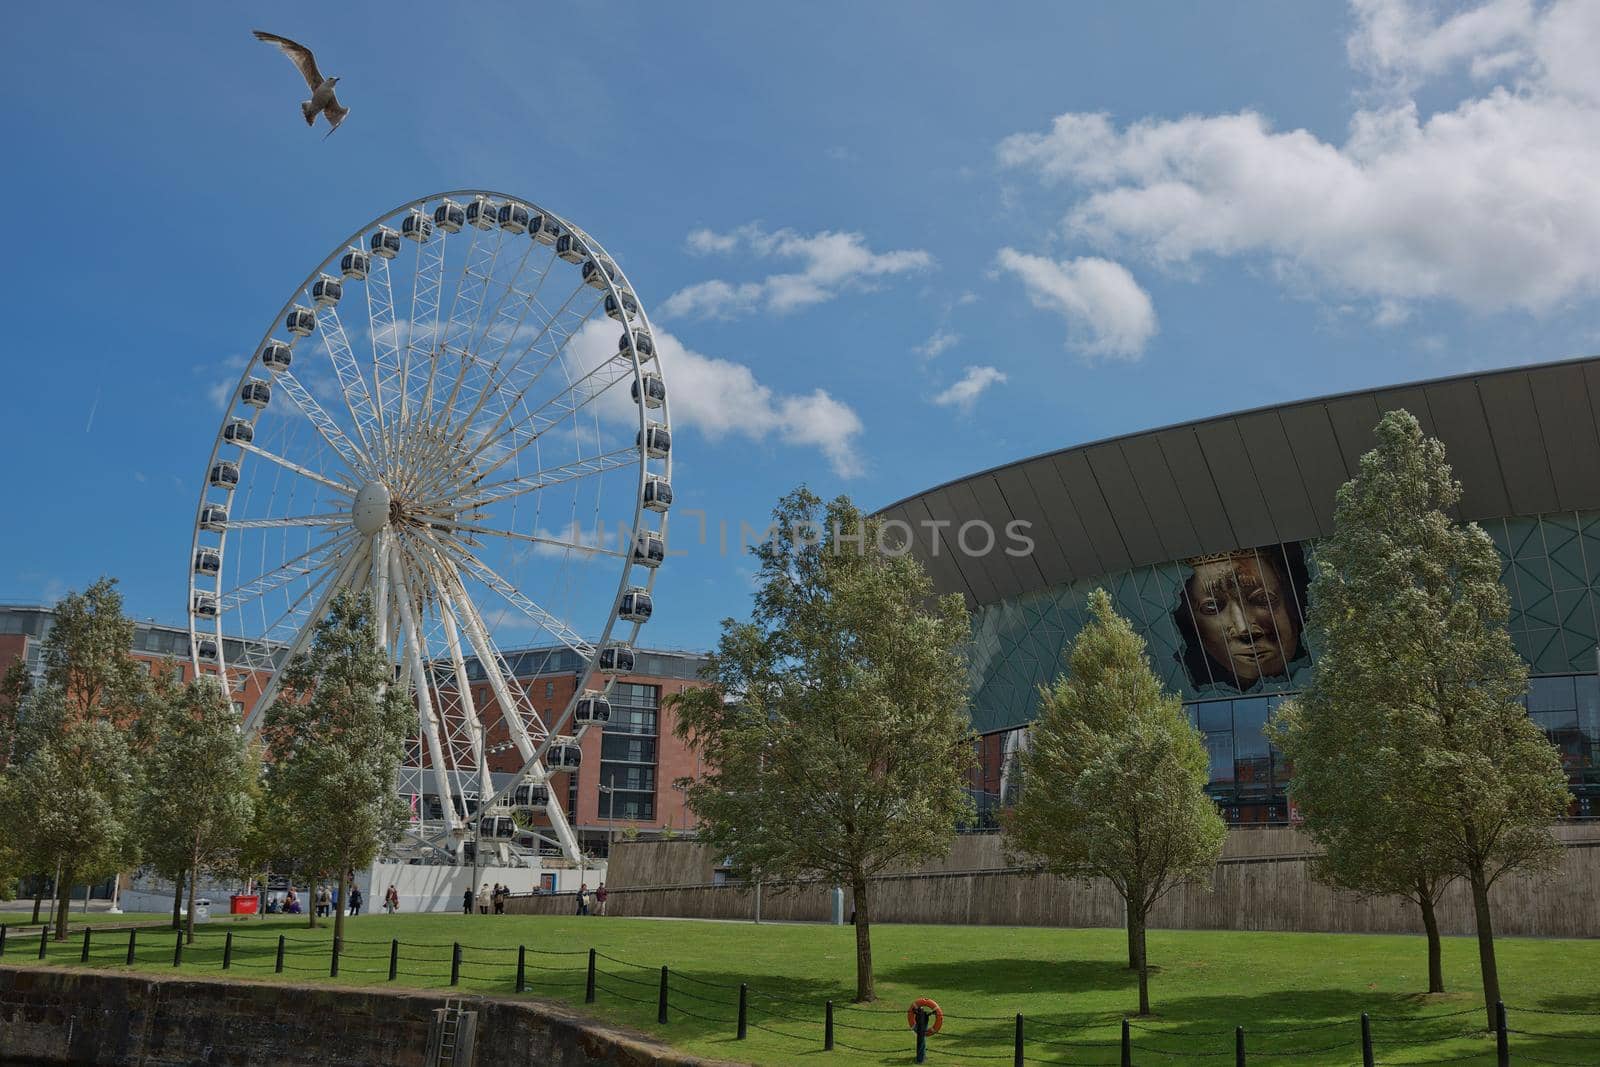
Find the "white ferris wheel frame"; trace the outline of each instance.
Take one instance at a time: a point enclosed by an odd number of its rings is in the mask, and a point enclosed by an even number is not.
[[[301,620],[292,641],[263,641],[235,667],[242,687],[272,667],[243,725],[247,733],[259,731],[288,664],[303,652],[336,592],[369,583],[380,642],[411,682],[417,703],[418,732],[443,818],[432,832],[422,818],[407,834],[415,846],[455,856],[472,823],[508,808],[507,797],[522,783],[544,785],[552,839],[536,829],[534,835],[579,862],[583,852],[565,815],[565,798],[551,795],[546,757],[553,745],[580,741],[589,723],[566,732],[580,700],[597,691],[609,697],[621,671],[600,672],[600,650],[615,646],[635,650],[642,622],[619,617],[624,595],[631,589],[653,590],[660,561],[639,563],[633,549],[648,532],[659,536],[664,556],[668,511],[645,506],[646,485],[657,478],[671,489],[669,398],[647,406],[646,370],[664,381],[648,315],[619,265],[589,233],[527,199],[492,190],[458,189],[417,198],[375,217],[346,237],[299,284],[263,333],[228,402],[206,464],[191,543],[187,596],[191,663],[196,675],[216,675],[229,688],[229,647],[247,645],[223,631],[225,616],[254,597],[304,580],[307,587],[276,622]],[[438,370],[466,313],[473,317],[465,337],[469,346],[490,294],[493,265],[475,275],[471,263],[481,234],[494,229],[496,258],[508,233],[534,247],[548,243],[500,226],[459,228],[472,241],[445,319],[443,304],[446,232],[436,228],[418,243],[411,318],[402,344],[386,258],[372,253],[363,283],[374,356],[365,369],[351,348],[335,306],[321,306],[310,295],[317,279],[339,277],[338,262],[348,252],[368,253],[368,239],[393,223],[449,201],[521,205],[530,216],[552,220],[604,268],[601,296],[475,442],[464,437],[486,405],[501,401],[511,368],[500,374],[506,351],[488,370],[471,411],[457,423],[455,401],[479,353],[462,347],[460,372],[440,409]],[[448,477],[497,444],[507,450],[471,483],[477,506],[637,464],[629,540],[617,553],[460,520],[474,508],[446,498]],[[404,543],[385,525],[369,534],[354,526],[359,486],[307,468],[249,442],[225,441],[223,430],[240,419],[241,393],[254,378],[282,391],[357,481],[402,478],[412,466],[426,473],[413,488],[428,494],[427,529],[409,529]],[[535,381],[557,362],[567,374],[568,388],[527,417],[528,421],[604,369],[618,374],[570,408],[571,415],[631,374],[638,416],[637,444],[523,476],[499,470],[542,432],[540,427],[503,429]],[[471,539],[486,534],[622,558],[621,572],[600,639],[592,644],[477,557]],[[527,615],[581,659],[573,695],[547,723],[518,682],[466,587],[463,571]],[[249,459],[272,463],[347,501],[347,509],[283,519],[232,519],[239,483],[218,487],[211,474],[235,449],[238,472]],[[288,369],[269,370],[261,358],[292,311],[314,308],[315,332],[337,376],[351,435]],[[332,531],[322,543],[231,591],[221,588],[229,531],[289,524]],[[486,744],[465,662],[470,657],[480,664],[522,764],[508,785],[494,789]],[[617,354],[574,381],[561,352],[607,297],[616,302],[625,342]],[[429,600],[437,605],[448,649],[447,663],[430,657],[415,614]],[[447,737],[445,709],[435,706],[439,678],[454,678],[456,737]],[[475,813],[466,805],[471,786],[447,752],[470,753],[478,801]],[[432,315],[431,348],[417,351],[417,311]],[[539,330],[542,337],[585,289],[599,288],[585,279]],[[525,317],[555,266],[553,252],[532,295],[518,292]],[[211,531],[200,522],[209,504],[226,508],[230,519]],[[652,455],[647,436],[657,426],[669,434],[666,455]],[[218,573],[201,574],[196,562],[203,548],[218,553]],[[486,341],[521,270],[518,266],[479,343]],[[213,597],[214,615],[197,611],[204,595]],[[264,409],[256,406],[244,418],[254,428]],[[214,641],[214,659],[201,655],[206,641]],[[422,759],[406,770],[421,777]],[[290,350],[309,335],[291,335]]]

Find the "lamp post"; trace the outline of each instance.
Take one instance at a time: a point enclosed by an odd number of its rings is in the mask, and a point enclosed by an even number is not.
[[[608,871],[611,850],[613,846],[614,826],[614,801],[615,787],[610,785],[598,784],[597,789],[608,797],[607,811],[607,857]]]

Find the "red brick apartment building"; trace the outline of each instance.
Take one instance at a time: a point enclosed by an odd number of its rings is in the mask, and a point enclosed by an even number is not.
[[[693,824],[681,791],[672,784],[679,778],[697,776],[702,769],[695,751],[676,736],[674,713],[662,706],[667,696],[697,684],[697,673],[704,660],[696,653],[639,649],[636,654],[637,673],[619,677],[611,695],[611,718],[603,729],[591,729],[583,736],[581,767],[552,776],[552,797],[565,797],[569,820],[588,852],[603,856],[613,835],[630,828],[641,831],[686,830]],[[575,691],[580,667],[579,656],[565,647],[510,650],[504,655],[533,706],[546,716],[565,707]],[[51,608],[39,605],[0,605],[0,671],[20,659],[38,674],[43,640],[54,618]],[[185,681],[192,675],[187,629],[141,620],[136,626],[132,655],[156,671],[158,665],[180,671]],[[509,777],[519,769],[520,761],[481,666],[471,659],[467,664],[475,702],[485,725],[493,772]],[[252,684],[236,695],[236,709],[244,716],[259,694],[259,684]]]

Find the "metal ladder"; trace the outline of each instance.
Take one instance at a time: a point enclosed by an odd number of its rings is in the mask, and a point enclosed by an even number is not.
[[[464,1003],[461,999],[449,998],[446,1002],[441,1022],[440,1039],[438,1050],[437,1067],[456,1067],[457,1062],[456,1056],[461,1019],[464,1011]]]

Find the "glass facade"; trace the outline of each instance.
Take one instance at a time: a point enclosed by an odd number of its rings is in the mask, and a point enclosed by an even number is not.
[[[1290,546],[1268,546],[1161,564],[1038,591],[983,607],[974,616],[974,641],[970,658],[973,725],[984,736],[972,785],[981,824],[989,823],[1015,781],[1016,753],[1026,724],[1036,715],[1039,688],[1060,673],[1066,651],[1086,620],[1086,596],[1102,586],[1145,640],[1152,665],[1167,687],[1183,696],[1191,720],[1203,732],[1210,759],[1209,791],[1232,822],[1283,822],[1289,817],[1284,791],[1288,769],[1262,731],[1278,703],[1305,685],[1317,652],[1314,643],[1301,640],[1307,587],[1316,570],[1314,541]],[[1529,712],[1559,750],[1575,795],[1574,816],[1600,818],[1600,624],[1600,513],[1558,513],[1481,522],[1502,557],[1502,579],[1511,597],[1510,635],[1530,668]],[[1244,647],[1230,655],[1223,633],[1250,635]]]
[[[617,682],[610,695],[611,711],[601,742],[601,762],[599,783],[602,790],[599,811],[601,820],[654,820],[656,805],[656,769],[659,722],[659,686]]]

